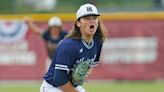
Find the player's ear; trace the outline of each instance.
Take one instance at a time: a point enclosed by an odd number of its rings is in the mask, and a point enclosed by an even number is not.
[[[79,21],[76,22],[77,27],[80,27],[81,26]]]

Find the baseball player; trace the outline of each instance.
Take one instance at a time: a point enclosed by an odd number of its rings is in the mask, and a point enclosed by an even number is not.
[[[36,33],[36,34],[41,36],[45,41],[48,54],[49,57],[52,61],[54,54],[54,53],[56,50],[57,45],[64,37],[67,33],[67,31],[64,31],[62,28],[62,22],[60,18],[58,17],[53,17],[49,19],[48,23],[48,27],[45,31],[41,31],[44,30],[40,28],[34,24],[31,18],[27,17],[24,19],[26,23],[32,32]]]
[[[98,64],[99,59],[102,46],[103,43],[105,38],[103,28],[99,18],[100,14],[98,13],[97,9],[94,5],[90,4],[83,4],[78,10],[76,14],[76,19],[73,30],[58,44],[56,52],[52,62],[48,71],[44,76],[44,80],[40,88],[40,92],[86,92],[86,90],[80,85],[83,83],[77,84],[80,82],[73,79],[77,76],[73,77],[72,76],[74,72],[76,75],[76,72],[80,73],[80,76],[82,80],[88,74],[83,75],[82,71],[92,68],[91,66]],[[88,63],[90,67],[87,67],[87,64],[82,64],[85,66],[84,67],[76,71],[77,66],[80,64],[84,63],[84,62]]]

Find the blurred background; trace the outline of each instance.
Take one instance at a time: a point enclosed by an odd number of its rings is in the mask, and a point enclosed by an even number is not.
[[[83,86],[90,92],[157,92],[164,92],[164,56],[163,58],[164,51],[164,0],[1,0],[0,7],[0,92],[39,92],[39,88],[42,81],[42,77],[46,71],[50,61],[47,60],[47,54],[44,42],[40,36],[39,38],[36,34],[32,33],[23,20],[24,16],[30,16],[38,26],[44,29],[47,27],[47,23],[50,17],[57,16],[61,18],[63,22],[63,28],[69,31],[72,27],[75,20],[75,16],[76,12],[80,5],[87,3],[91,3],[96,5],[98,9],[101,14],[101,18],[103,22],[107,29],[107,38],[103,46],[101,57],[101,64],[95,68],[90,76],[89,75],[88,82]]]

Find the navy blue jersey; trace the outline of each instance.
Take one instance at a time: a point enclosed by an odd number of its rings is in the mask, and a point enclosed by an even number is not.
[[[50,32],[46,30],[46,31],[43,32],[42,36],[44,40],[55,44],[59,43],[64,37],[67,33],[67,31],[61,31],[59,37],[56,39],[55,39],[51,36]]]
[[[45,41],[48,54],[48,57],[49,55],[50,59],[53,59],[54,55],[55,50],[56,52],[56,47],[58,43],[62,40],[67,33],[66,31],[61,31],[59,37],[57,38],[53,38],[50,33],[49,31],[45,31],[42,35],[42,36]]]
[[[80,40],[68,38],[63,39],[58,45],[53,61],[51,64],[49,69],[47,73],[45,74],[44,79],[49,83],[52,85],[54,85],[53,77],[54,73],[54,69],[57,69],[67,71],[67,72],[69,75],[70,81],[71,79],[71,75],[72,71],[77,64],[81,62],[90,62],[91,66],[98,64],[100,54],[102,46],[102,43],[95,39],[92,41],[91,45],[88,45],[84,40]]]

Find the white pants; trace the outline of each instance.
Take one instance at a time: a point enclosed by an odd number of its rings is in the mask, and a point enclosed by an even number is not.
[[[57,87],[55,87],[48,83],[44,80],[40,88],[40,92],[64,92],[62,90]],[[80,86],[78,86],[74,89],[78,90],[78,92],[86,92],[84,88]]]
[[[62,92],[62,90],[58,89],[60,88],[55,87],[48,83],[44,80],[40,88],[40,92]]]

